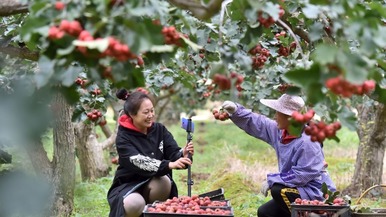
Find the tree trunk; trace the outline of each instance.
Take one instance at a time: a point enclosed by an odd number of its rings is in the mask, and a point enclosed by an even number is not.
[[[369,107],[369,106],[362,105],[358,108],[359,116],[358,118],[359,124],[357,132],[360,140],[360,142],[357,154],[355,169],[351,184],[343,191],[343,194],[347,194],[351,196],[358,196],[371,186],[378,184],[382,184],[383,165],[383,161],[385,153],[386,141],[386,135],[385,131],[386,127],[386,105],[378,103],[377,105]]]
[[[109,167],[106,163],[104,155],[103,148],[102,144],[98,143],[98,141],[94,132],[94,124],[85,124],[81,122],[77,124],[77,127],[75,128],[76,140],[76,154],[78,158],[80,166],[82,179],[84,181],[89,180],[93,181],[101,177],[105,177],[109,172]]]
[[[22,3],[22,1],[18,0],[1,0],[0,3],[0,16],[8,16],[16,14],[25,13],[29,12],[28,11],[28,4]]]
[[[74,204],[75,174],[75,142],[74,127],[71,118],[73,113],[72,108],[66,101],[66,100],[62,95],[58,95],[55,99],[56,108],[59,110],[57,114],[53,130],[54,151],[52,163],[53,163],[53,172],[52,181],[54,185],[55,201],[53,212],[53,216],[59,216],[63,217],[70,216],[73,210]]]

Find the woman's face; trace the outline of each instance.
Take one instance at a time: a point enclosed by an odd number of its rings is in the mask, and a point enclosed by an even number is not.
[[[154,110],[153,104],[152,104],[151,100],[147,99],[144,99],[140,106],[138,111],[136,115],[129,115],[131,116],[133,120],[133,124],[140,130],[145,133],[147,132],[147,128],[151,126],[154,120],[155,115]]]
[[[290,116],[287,115],[279,112],[277,110],[275,114],[275,119],[277,123],[278,128],[281,129],[287,129],[287,131],[290,124],[289,120]]]

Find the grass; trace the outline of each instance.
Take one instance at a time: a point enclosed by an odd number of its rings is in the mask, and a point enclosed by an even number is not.
[[[91,216],[98,217],[102,217],[108,216],[109,208],[107,203],[106,194],[112,182],[112,177],[105,177],[99,179],[94,182],[83,182],[77,183],[75,191],[75,197],[74,201],[75,205],[75,214],[72,216],[79,217],[87,217]]]
[[[194,163],[191,168],[194,184],[192,188],[192,194],[200,194],[220,188],[224,188],[226,199],[230,200],[236,216],[241,216],[245,217],[256,216],[256,208],[271,198],[259,194],[260,183],[266,178],[266,173],[277,171],[276,156],[272,148],[267,144],[248,135],[231,123],[227,122],[210,121],[195,123],[195,131],[192,136],[195,147]],[[343,128],[339,133],[340,143],[328,139],[324,145],[326,159],[329,164],[329,171],[333,180],[340,191],[349,184],[353,174],[358,140],[356,133]],[[106,193],[112,181],[113,169],[109,177],[102,178],[92,183],[77,182],[75,196],[75,209],[74,216],[104,217],[108,215],[108,206],[106,198]],[[180,195],[187,195],[187,170],[178,170],[173,172],[174,178],[178,186]],[[168,127],[181,147],[186,143],[187,133],[178,125],[173,125]],[[373,205],[385,206],[383,199],[378,201],[366,201]]]

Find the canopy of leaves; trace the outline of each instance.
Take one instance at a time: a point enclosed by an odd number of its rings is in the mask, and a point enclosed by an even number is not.
[[[187,4],[183,7],[175,1],[135,0],[128,1],[120,0],[87,1],[77,0],[64,1],[60,8],[55,1],[37,0],[30,3],[28,16],[17,16],[9,18],[2,18],[5,25],[0,27],[1,39],[0,46],[22,44],[31,51],[37,52],[39,69],[31,75],[36,90],[49,86],[61,86],[74,103],[80,101],[79,95],[75,94],[80,87],[74,82],[79,76],[89,80],[88,85],[96,85],[110,89],[145,87],[158,96],[170,87],[177,89],[182,104],[190,100],[188,107],[198,106],[208,100],[221,100],[228,99],[244,103],[268,115],[268,110],[258,104],[258,99],[267,97],[274,98],[282,93],[279,87],[284,84],[292,86],[286,91],[304,96],[308,106],[314,107],[318,115],[327,121],[339,120],[347,126],[355,130],[355,115],[352,111],[355,103],[363,101],[363,94],[343,97],[325,86],[329,78],[339,77],[354,85],[360,85],[369,79],[376,82],[375,90],[365,94],[370,98],[383,103],[386,99],[384,85],[386,34],[385,18],[386,10],[385,1],[369,1],[351,0],[329,1],[325,0],[303,1],[292,0],[280,1],[257,1],[249,0],[227,1],[208,1],[206,7],[197,1],[189,1],[192,5]],[[233,81],[230,88],[220,89],[212,80],[214,75],[221,74],[230,78],[232,72],[242,75],[244,80],[238,88]],[[200,19],[196,12],[198,8],[204,9],[209,7],[218,9],[209,19]],[[263,56],[261,49],[268,51]],[[76,27],[74,20],[80,24]]]

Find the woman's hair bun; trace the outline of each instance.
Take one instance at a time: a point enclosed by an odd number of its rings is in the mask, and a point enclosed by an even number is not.
[[[129,94],[129,93],[126,89],[122,88],[123,89],[119,89],[116,93],[117,98],[122,100],[126,100],[128,98]]]

